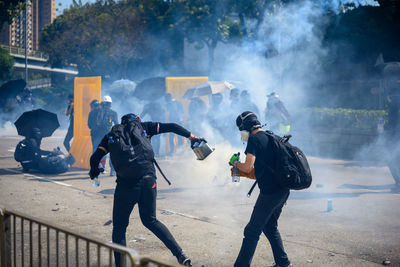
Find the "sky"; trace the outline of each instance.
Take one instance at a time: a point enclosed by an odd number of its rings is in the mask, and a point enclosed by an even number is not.
[[[58,10],[56,14],[57,14],[57,16],[62,14],[64,9],[65,9],[69,8],[72,3],[72,0],[56,0],[56,5]],[[96,0],[81,0],[83,4],[90,2],[94,2]],[[60,3],[61,5],[61,6],[59,5]]]

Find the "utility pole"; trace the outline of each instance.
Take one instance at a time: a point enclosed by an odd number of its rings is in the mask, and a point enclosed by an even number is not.
[[[27,56],[28,52],[28,42],[27,44],[28,38],[28,32],[27,34],[28,26],[28,1],[30,0],[26,0],[25,3],[25,13],[24,30],[24,37],[25,55],[25,79],[27,86],[28,84],[28,60]]]

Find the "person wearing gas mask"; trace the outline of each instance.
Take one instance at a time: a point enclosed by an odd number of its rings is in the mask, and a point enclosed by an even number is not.
[[[156,173],[154,165],[158,166],[154,158],[154,153],[150,140],[152,136],[164,133],[174,133],[190,139],[192,146],[196,142],[203,140],[195,136],[190,132],[176,123],[142,122],[138,116],[134,114],[126,114],[121,119],[121,124],[115,125],[108,134],[106,134],[93,154],[90,159],[90,170],[89,175],[92,180],[100,174],[98,164],[102,157],[109,153],[117,175],[117,183],[114,195],[113,212],[112,223],[113,221],[112,242],[119,244],[126,245],[126,229],[129,223],[129,217],[135,205],[138,204],[140,217],[143,224],[159,238],[177,259],[179,263],[187,266],[191,266],[191,261],[185,254],[165,225],[156,219],[156,198],[157,192]],[[114,253],[116,266],[120,266],[120,253]]]
[[[245,151],[246,157],[244,164],[239,162],[236,155],[232,156],[229,164],[235,166],[243,173],[250,174],[254,170],[255,175],[260,191],[260,193],[255,204],[250,220],[244,230],[244,236],[241,248],[236,260],[234,267],[245,267],[250,266],[261,233],[264,233],[268,239],[271,246],[275,262],[274,267],[285,267],[292,266],[284,249],[281,237],[277,227],[279,217],[283,207],[289,196],[289,190],[281,187],[274,178],[272,172],[275,156],[270,142],[266,132],[262,130],[262,126],[255,114],[249,111],[245,111],[237,117],[236,124],[239,129],[243,141],[248,143]]]

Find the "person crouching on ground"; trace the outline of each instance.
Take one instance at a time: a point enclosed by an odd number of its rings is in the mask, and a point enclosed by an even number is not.
[[[156,219],[156,200],[157,190],[154,154],[150,141],[151,137],[158,134],[170,132],[189,138],[192,143],[200,140],[187,130],[176,123],[141,122],[139,116],[132,114],[126,114],[121,119],[121,124],[115,125],[108,134],[106,134],[91,157],[90,162],[91,168],[89,174],[92,179],[98,176],[100,172],[98,168],[99,162],[103,156],[110,152],[111,160],[115,168],[117,179],[117,183],[114,196],[113,213],[113,224],[112,241],[119,244],[126,245],[126,229],[129,223],[129,217],[136,203],[138,204],[140,217],[143,224],[159,238],[177,259],[179,263],[187,266],[191,266],[191,261],[185,254],[165,225]],[[114,252],[116,266],[120,266],[120,253]]]
[[[255,176],[260,190],[260,193],[256,202],[249,222],[245,228],[244,233],[244,237],[240,251],[235,262],[234,267],[246,267],[250,266],[260,236],[262,232],[266,235],[271,246],[275,262],[274,267],[285,267],[292,266],[284,249],[281,237],[277,227],[282,208],[289,196],[289,190],[281,187],[268,170],[273,169],[274,159],[274,153],[271,148],[272,148],[267,135],[262,129],[261,123],[258,120],[256,115],[249,111],[245,111],[236,118],[236,124],[241,134],[242,140],[248,144],[245,151],[246,157],[244,164],[236,161],[229,163],[245,173],[250,173],[254,167]]]

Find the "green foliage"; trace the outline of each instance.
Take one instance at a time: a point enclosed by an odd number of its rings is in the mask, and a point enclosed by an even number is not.
[[[11,77],[12,74],[14,70],[13,66],[14,64],[14,59],[10,56],[6,50],[0,47],[0,80],[5,80]]]
[[[22,0],[0,0],[0,30],[2,29],[3,23],[7,22],[11,24],[12,19],[18,14],[18,11],[22,9],[24,5],[23,6],[24,1]]]
[[[400,61],[400,53],[398,48],[400,47],[400,5],[393,9],[385,7],[374,7],[368,6],[356,8],[343,13],[335,14],[331,14],[329,23],[324,36],[324,45],[330,49],[327,60],[330,63],[327,66],[327,73],[333,71],[345,78],[350,78],[355,73],[354,68],[356,65],[359,71],[372,72],[377,58],[381,52],[386,61]]]
[[[356,130],[368,132],[375,132],[378,124],[380,120],[386,120],[387,114],[386,110],[360,110],[337,108],[336,109],[330,108],[305,108],[296,112],[296,123],[297,127],[303,127],[307,126],[313,129],[320,128],[328,130],[337,129],[341,129]]]

